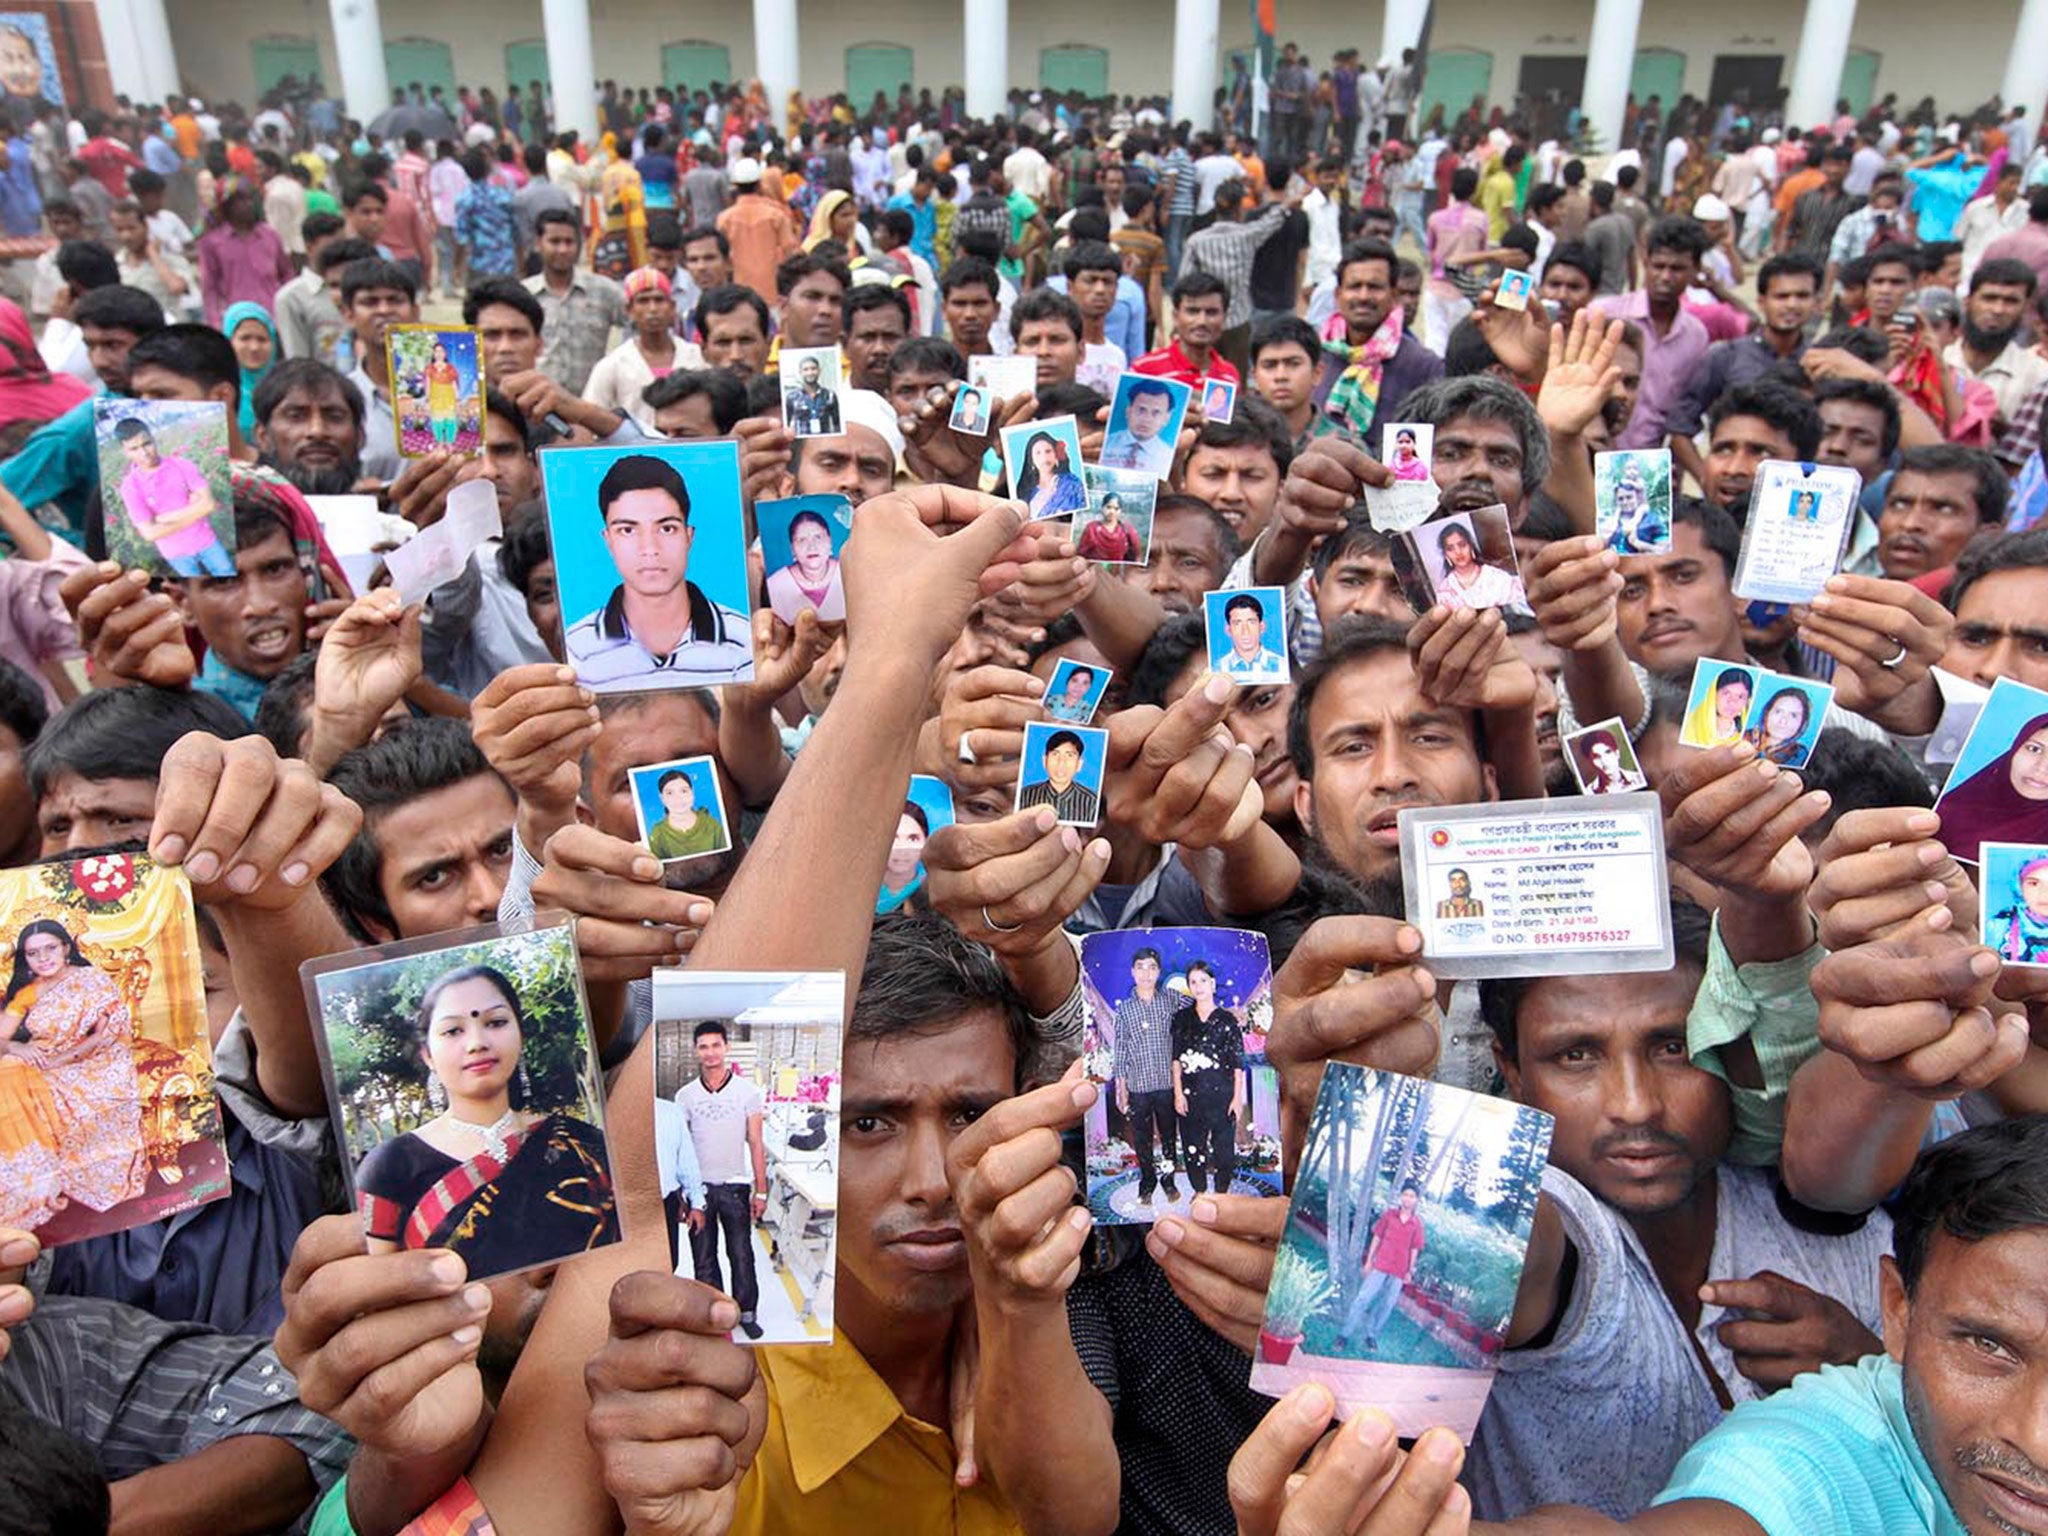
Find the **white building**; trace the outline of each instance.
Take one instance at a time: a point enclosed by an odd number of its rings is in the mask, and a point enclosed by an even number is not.
[[[96,0],[104,33],[145,42],[142,49],[108,48],[116,90],[160,99],[178,79],[205,93],[249,102],[287,72],[339,85],[354,114],[366,118],[390,103],[389,86],[552,82],[564,126],[578,126],[569,78],[697,88],[716,80],[762,78],[778,111],[792,86],[814,95],[840,91],[863,106],[877,89],[967,87],[972,111],[992,116],[1011,85],[1175,95],[1175,115],[1204,117],[1227,51],[1250,42],[1245,9],[1213,0],[1124,0],[1105,11],[1096,0],[888,0],[873,7],[816,0],[754,0],[749,10],[648,0],[446,0],[431,6],[352,0]],[[1970,108],[1997,90],[2037,113],[2048,94],[2048,0],[1965,0],[1937,15],[1900,0],[1721,0],[1705,5],[1669,0],[1533,0],[1513,7],[1439,0],[1424,104],[1507,103],[1521,90],[1584,97],[1587,118],[1609,143],[1626,93],[1717,96],[1745,84],[1755,100],[1782,84],[1792,89],[1795,123],[1830,115],[1838,95],[1859,109],[1889,91],[1909,105],[1930,94],[1944,108]],[[1354,6],[1335,0],[1279,0],[1277,32],[1321,65],[1341,45],[1381,54],[1414,40],[1425,0]],[[150,38],[175,38],[176,63],[151,56]]]

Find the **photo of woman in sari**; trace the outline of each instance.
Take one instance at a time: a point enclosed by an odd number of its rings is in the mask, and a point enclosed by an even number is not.
[[[357,1195],[372,1253],[445,1246],[463,1255],[473,1279],[496,1276],[572,1256],[619,1239],[613,1184],[602,1131],[570,1114],[530,1109],[530,1077],[523,1063],[530,1023],[517,989],[501,969],[477,963],[446,971],[425,989],[414,1024],[412,1038],[427,1072],[429,1102],[440,1112],[422,1124],[371,1149],[356,1170]]]
[[[135,1021],[115,979],[89,962],[63,923],[45,918],[27,924],[14,941],[11,976],[0,999],[0,1224],[34,1229],[72,1201],[101,1213],[142,1193],[145,1182],[141,1092],[134,1062]]]

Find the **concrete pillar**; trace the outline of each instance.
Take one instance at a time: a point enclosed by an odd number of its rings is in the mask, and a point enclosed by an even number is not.
[[[2041,139],[2044,98],[2048,98],[2048,0],[2026,0],[2022,5],[2000,95],[2006,107],[2023,106],[2026,110],[2025,120],[2038,144]]]
[[[1581,96],[1583,115],[1596,143],[1608,152],[1619,149],[1641,15],[1642,0],[1596,0],[1590,36],[1585,79]]]
[[[1807,129],[1832,121],[1838,99],[1856,13],[1856,0],[1808,0],[1794,64],[1787,109],[1787,125]]]
[[[761,79],[769,107],[769,117],[779,136],[786,126],[786,108],[790,92],[800,88],[798,21],[798,0],[753,0],[753,18],[757,77]]]
[[[1386,0],[1380,57],[1398,64],[1404,50],[1417,46],[1428,7],[1428,0]]]
[[[117,95],[125,95],[133,101],[150,100],[150,82],[135,35],[130,0],[94,0],[111,85]]]
[[[348,116],[366,125],[393,104],[387,77],[378,0],[329,0],[341,89]]]
[[[1007,113],[1010,76],[1008,53],[1008,0],[963,0],[964,58],[964,83],[966,111],[972,116],[986,121]]]
[[[591,23],[587,0],[543,0],[543,21],[556,133],[574,130],[585,144],[595,145],[599,139]]]
[[[171,33],[163,0],[128,0],[129,16],[141,54],[142,71],[148,100],[160,103],[171,95],[180,93],[180,77]]]
[[[1217,85],[1217,63],[1219,39],[1219,0],[1176,0],[1173,42],[1171,117],[1174,121],[1187,120],[1203,129],[1216,121],[1214,98]]]

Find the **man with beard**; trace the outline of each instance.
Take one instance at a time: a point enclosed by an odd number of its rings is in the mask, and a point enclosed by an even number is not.
[[[1997,398],[2001,423],[2018,421],[2023,404],[2048,380],[2048,361],[2021,343],[2019,335],[2038,285],[2034,271],[2023,262],[2007,259],[1982,263],[1973,275],[1964,311],[1962,335],[1945,349],[1942,360],[1970,381],[1984,383]]]
[[[253,399],[257,447],[264,463],[281,474],[305,495],[338,495],[352,492],[361,478],[365,404],[358,389],[330,365],[310,358],[293,358],[277,365],[256,388]]]

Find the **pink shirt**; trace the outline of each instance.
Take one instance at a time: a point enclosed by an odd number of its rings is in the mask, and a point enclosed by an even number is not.
[[[194,498],[207,489],[205,479],[188,459],[175,456],[162,458],[154,469],[131,468],[121,483],[122,500],[132,523],[154,522],[188,507]],[[208,519],[202,519],[153,541],[166,558],[193,555],[211,546],[216,537]]]

